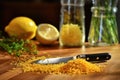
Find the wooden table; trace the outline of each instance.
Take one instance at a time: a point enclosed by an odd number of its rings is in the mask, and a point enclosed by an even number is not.
[[[12,57],[8,55],[3,55],[3,53],[0,53],[0,80],[120,80],[120,45],[113,46],[101,47],[90,47],[86,46],[79,48],[61,48],[57,46],[59,45],[55,45],[51,46],[39,46],[39,54],[38,54],[39,56],[46,55],[46,53],[54,57],[63,56],[71,56],[84,53],[88,53],[90,54],[92,53],[107,52],[111,53],[112,57],[111,60],[108,61],[104,64],[108,64],[105,66],[107,67],[105,71],[101,73],[97,74],[81,75],[66,75],[62,74],[64,75],[47,74],[39,74],[35,72],[29,72],[23,73],[21,69],[17,68],[19,69],[10,70],[14,67],[9,63],[12,61]]]

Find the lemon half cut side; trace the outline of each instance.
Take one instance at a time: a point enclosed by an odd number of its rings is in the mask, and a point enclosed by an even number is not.
[[[39,24],[38,27],[37,31],[36,32],[36,39],[42,44],[47,45],[51,44],[59,38],[59,32],[56,27],[50,24],[46,23],[41,23],[43,24]]]

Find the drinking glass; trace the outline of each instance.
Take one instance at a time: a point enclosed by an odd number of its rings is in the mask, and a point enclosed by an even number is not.
[[[74,47],[75,46],[82,46],[84,44],[85,40],[85,29],[84,25],[85,27],[84,20],[85,16],[84,15],[84,0],[61,0],[61,14],[60,29],[60,36],[59,40],[60,46]]]

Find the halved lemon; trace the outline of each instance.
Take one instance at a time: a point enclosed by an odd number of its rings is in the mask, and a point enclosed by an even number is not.
[[[43,24],[39,24],[36,32],[36,39],[42,44],[46,45],[51,44],[59,38],[59,32],[56,27],[50,24],[44,23]]]

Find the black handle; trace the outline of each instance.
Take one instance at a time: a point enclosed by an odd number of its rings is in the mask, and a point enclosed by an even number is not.
[[[77,58],[84,58],[88,61],[105,61],[111,59],[111,55],[108,53],[98,53],[94,54],[85,54],[77,55]]]

